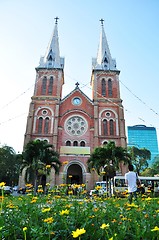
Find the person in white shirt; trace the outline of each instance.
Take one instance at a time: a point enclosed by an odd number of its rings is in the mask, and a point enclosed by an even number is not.
[[[128,187],[128,191],[129,195],[128,198],[130,205],[132,202],[133,196],[136,201],[137,197],[137,193],[136,195],[137,189],[136,183],[137,179],[137,175],[136,172],[132,171],[134,170],[133,165],[130,165],[128,166],[129,172],[125,174],[125,182]]]

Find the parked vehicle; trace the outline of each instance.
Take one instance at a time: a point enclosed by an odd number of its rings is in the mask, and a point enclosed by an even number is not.
[[[147,177],[139,176],[140,182],[141,180],[141,185],[138,189],[139,192],[147,194],[147,193],[151,192],[155,194],[157,196],[159,196],[159,177]],[[127,191],[127,185],[125,183],[125,177],[123,176],[115,176],[113,180],[112,178],[111,186],[112,194],[117,195],[119,195],[126,191]]]
[[[13,189],[13,191],[18,191],[19,186],[18,188],[18,186],[14,186]]]
[[[4,186],[3,188],[4,194],[11,194],[13,191],[11,186]],[[0,193],[2,191],[2,187],[0,187]]]
[[[95,188],[92,190],[90,190],[90,196],[96,195],[101,196],[107,193],[106,181],[99,181],[95,183]]]

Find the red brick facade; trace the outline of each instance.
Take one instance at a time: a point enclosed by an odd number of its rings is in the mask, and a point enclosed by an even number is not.
[[[38,67],[36,70],[36,78],[35,89],[30,106],[28,117],[24,145],[30,140],[37,139],[45,140],[54,145],[56,151],[60,152],[60,160],[63,164],[60,170],[60,174],[57,176],[52,172],[48,180],[51,184],[72,183],[86,183],[88,189],[92,188],[95,182],[98,178],[96,174],[88,171],[87,161],[91,153],[95,147],[100,146],[111,140],[115,142],[117,146],[126,146],[125,125],[122,101],[120,98],[119,79],[119,72],[116,68],[112,70],[104,68],[102,69],[94,68],[92,71],[92,78],[91,82],[92,92],[92,99],[90,99],[81,91],[78,83],[76,84],[74,89],[64,98],[62,100],[62,87],[64,83],[64,72],[63,67]],[[122,173],[124,174],[125,170],[121,169]]]

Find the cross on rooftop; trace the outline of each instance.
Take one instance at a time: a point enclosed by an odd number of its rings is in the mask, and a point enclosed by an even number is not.
[[[104,21],[105,20],[101,18],[99,21],[101,22],[101,26],[103,26]]]
[[[55,24],[57,24],[59,19],[58,17],[54,18],[55,20]]]
[[[79,85],[78,81],[75,85],[76,85],[77,88]]]

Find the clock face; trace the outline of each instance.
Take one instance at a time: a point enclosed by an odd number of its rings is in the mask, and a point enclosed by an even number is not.
[[[80,105],[81,103],[81,99],[77,97],[76,96],[73,100],[73,104],[76,105]]]

